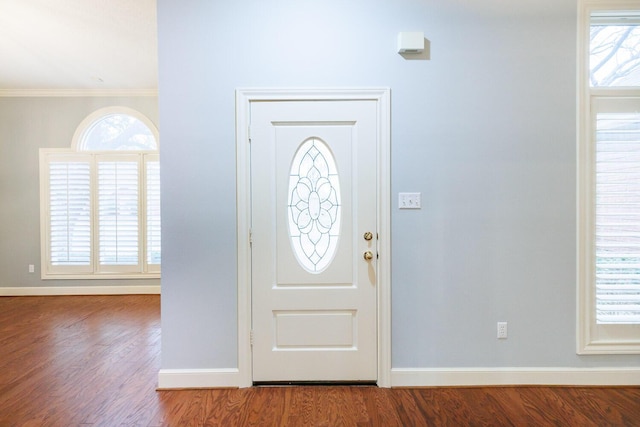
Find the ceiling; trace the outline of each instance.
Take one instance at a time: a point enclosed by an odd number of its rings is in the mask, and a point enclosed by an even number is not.
[[[157,92],[157,45],[156,0],[0,0],[0,93],[11,93],[47,91],[88,91]]]

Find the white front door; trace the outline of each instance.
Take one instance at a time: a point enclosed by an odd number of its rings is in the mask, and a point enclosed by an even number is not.
[[[302,381],[377,381],[377,375],[377,199],[377,104],[376,100],[310,101],[286,101],[252,102],[250,107],[251,205],[251,276],[253,382]]]

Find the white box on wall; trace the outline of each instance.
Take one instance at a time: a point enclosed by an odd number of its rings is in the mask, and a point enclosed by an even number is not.
[[[400,32],[398,35],[398,53],[420,53],[424,51],[424,32]]]

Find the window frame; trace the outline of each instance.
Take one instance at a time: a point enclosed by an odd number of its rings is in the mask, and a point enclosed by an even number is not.
[[[640,104],[640,87],[591,87],[589,77],[590,66],[589,62],[591,17],[594,12],[608,12],[633,13],[636,17],[640,10],[640,1],[636,0],[611,1],[607,0],[580,0],[578,15],[578,69],[577,164],[577,289],[577,353],[586,355],[595,354],[640,354],[640,324],[598,324],[596,320],[595,251],[595,202],[596,198],[595,183],[595,121],[601,105],[617,100],[636,98]]]
[[[40,148],[40,186],[41,276],[42,280],[63,279],[159,279],[161,264],[149,264],[147,254],[148,249],[147,238],[147,163],[152,162],[159,162],[159,136],[157,128],[149,119],[137,111],[129,108],[116,106],[99,109],[85,118],[77,128],[69,148]],[[90,264],[83,266],[60,266],[51,264],[50,195],[50,175],[49,164],[53,161],[73,161],[77,159],[90,164],[90,248]],[[112,266],[99,264],[99,246],[100,242],[99,217],[98,165],[99,161],[108,161],[123,159],[138,163],[138,264],[134,266],[118,265]],[[139,120],[150,129],[156,141],[156,150],[97,151],[93,150],[83,150],[82,144],[85,133],[100,119],[111,114],[122,114],[132,116]]]

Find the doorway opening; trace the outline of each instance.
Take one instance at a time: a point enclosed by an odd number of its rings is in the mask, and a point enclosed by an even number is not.
[[[237,132],[238,316],[238,362],[241,386],[272,384],[376,384],[382,387],[390,386],[390,98],[389,89],[299,90],[238,89],[236,93]],[[341,236],[328,261],[319,259],[326,246],[303,246],[296,255],[292,234],[308,232],[311,237],[295,237],[300,241],[320,245],[322,227],[327,226],[337,199],[329,195],[340,184],[342,214],[333,213],[340,220]],[[296,157],[311,135],[327,145],[326,154],[318,158],[319,165],[304,163],[306,170],[296,175],[291,172]],[[329,156],[335,156],[336,169],[343,174],[332,188],[328,170],[323,169]],[[296,180],[307,184],[311,177],[323,182],[323,190],[304,184],[311,192],[296,189]],[[292,192],[307,198],[292,205],[290,198]],[[344,298],[353,298],[354,305],[331,303]],[[295,214],[302,225],[292,232]],[[360,364],[369,365],[365,373],[357,372]],[[277,302],[257,309],[264,300]],[[371,192],[370,197],[360,196],[360,190]],[[317,230],[308,227],[314,221],[318,221]],[[353,289],[364,289],[364,293],[356,293]]]

